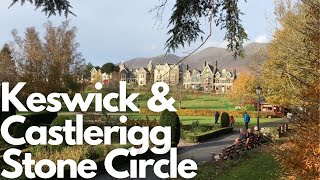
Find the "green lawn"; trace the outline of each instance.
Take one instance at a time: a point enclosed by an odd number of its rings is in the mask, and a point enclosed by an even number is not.
[[[187,125],[192,124],[193,121],[197,121],[198,120],[200,124],[207,125],[212,125],[214,122],[214,117],[202,116],[179,116],[182,124]],[[125,115],[129,118],[127,119],[136,120],[146,120],[147,118],[150,120],[159,120],[160,116],[156,115],[145,115],[137,113],[123,113],[123,115]],[[280,121],[283,119],[281,118],[260,118],[260,125],[266,124],[267,123]],[[235,126],[244,126],[243,118],[235,118]],[[61,115],[66,115],[72,119],[75,119],[75,115],[74,113],[70,113],[62,112],[58,114]],[[251,124],[250,122],[249,126],[254,126],[257,124],[257,120],[255,119],[251,119]],[[120,114],[117,113],[117,115],[110,115],[115,119],[119,119],[120,115]],[[219,122],[220,124],[220,120],[219,118]]]
[[[249,151],[245,151],[241,154],[239,159],[234,160],[230,160],[222,164],[212,163],[207,164],[198,166],[198,175],[193,179],[215,179],[222,180],[239,179],[256,180],[260,179],[263,180],[267,180],[280,179],[282,174],[279,164],[276,160],[271,154],[271,153],[266,150],[262,150],[260,149],[254,149]]]
[[[202,116],[179,116],[182,123],[183,124],[187,125],[192,123],[194,121],[198,120],[200,124],[213,124],[214,122],[214,117]],[[136,113],[128,113],[127,116],[130,119],[146,119],[147,116]],[[283,120],[281,119],[283,118],[270,118],[272,119],[266,118],[260,118],[260,124],[262,125],[266,123]],[[243,118],[235,118],[235,125],[238,126],[244,126]],[[153,119],[159,120],[160,116],[148,115],[148,118],[151,120],[155,120]],[[255,126],[257,123],[256,119],[251,119],[251,123],[248,125],[252,126]],[[219,121],[220,123],[220,120]]]
[[[191,94],[186,94],[186,99],[181,102],[181,107],[183,107],[187,109],[204,109],[217,110],[224,109],[233,110],[235,109],[235,105],[234,103],[229,101],[229,100],[226,96],[220,95],[201,95],[197,97]],[[140,105],[138,106],[143,108],[147,107],[147,101],[149,97],[148,95],[148,98],[144,98],[140,99],[136,102],[136,104]],[[180,103],[176,101],[174,104],[174,107],[178,108]]]

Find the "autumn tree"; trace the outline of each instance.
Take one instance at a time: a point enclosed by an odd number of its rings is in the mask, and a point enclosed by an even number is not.
[[[276,30],[270,43],[268,49],[268,58],[263,67],[264,85],[267,89],[266,98],[269,102],[281,105],[291,109],[294,115],[290,121],[290,125],[292,129],[289,140],[280,146],[277,152],[277,156],[283,166],[289,171],[292,176],[305,179],[315,179],[319,178],[320,166],[320,153],[319,138],[320,130],[319,126],[320,92],[320,87],[319,83],[320,75],[320,55],[319,51],[320,47],[320,0],[304,0],[300,2],[280,1],[276,2],[276,13],[279,26]]]
[[[11,51],[8,44],[5,44],[0,52],[0,82],[6,82],[15,83],[16,81],[16,66],[13,58],[12,57]]]
[[[253,102],[257,100],[257,96],[255,90],[258,84],[258,82],[255,76],[251,74],[243,72],[238,76],[236,80],[234,80],[233,86],[231,91],[228,95],[230,99],[235,101],[239,103],[241,107],[242,106],[245,106],[245,104]]]
[[[39,34],[34,27],[27,28],[24,37],[19,36],[17,31],[13,29],[12,33],[14,38],[13,47],[13,56],[17,63],[19,80],[27,82],[24,93],[27,95],[34,92],[40,92],[46,94],[53,92],[63,92],[78,91],[78,84],[84,73],[84,60],[81,54],[77,49],[79,45],[75,40],[76,34],[76,29],[73,27],[69,27],[69,22],[67,21],[57,27],[53,26],[51,22],[44,24],[45,30],[45,34],[43,38],[40,38]]]

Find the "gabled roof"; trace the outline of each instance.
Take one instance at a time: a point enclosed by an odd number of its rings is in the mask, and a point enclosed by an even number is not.
[[[214,74],[214,67],[208,64],[207,64],[201,73],[201,75],[207,70],[205,69],[209,69],[212,75]]]
[[[91,67],[93,68],[89,71],[91,72],[95,70],[97,71],[100,70],[100,67],[98,66],[94,67]]]
[[[128,69],[127,68],[123,68],[118,71],[120,72],[124,70],[127,72],[128,72]]]
[[[138,72],[142,71],[149,72],[146,68],[142,67],[138,70]]]
[[[234,78],[235,77],[235,73],[232,72],[225,69],[221,69],[223,70],[216,70],[218,71],[214,74],[218,75],[216,74],[220,74],[221,79],[222,78],[226,78],[228,74],[230,74],[230,78]],[[222,73],[222,71],[225,71],[225,73]]]
[[[193,67],[192,72],[196,71],[197,73],[201,73],[201,71],[195,68],[194,69]]]

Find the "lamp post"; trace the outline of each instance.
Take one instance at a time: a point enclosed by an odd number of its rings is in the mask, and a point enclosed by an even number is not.
[[[260,96],[262,89],[260,86],[260,84],[256,89],[256,94],[258,95],[257,110],[257,122],[258,130],[260,130],[259,117],[260,102]]]

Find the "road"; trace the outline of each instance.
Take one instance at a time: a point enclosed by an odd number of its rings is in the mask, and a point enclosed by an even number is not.
[[[219,137],[202,143],[196,144],[187,144],[183,142],[180,142],[178,149],[178,162],[179,162],[185,159],[190,159],[194,160],[197,164],[200,164],[211,161],[211,156],[210,152],[213,152],[220,153],[222,148],[231,145],[234,141],[239,135],[238,130],[233,130],[235,131],[231,134],[225,135]],[[149,166],[148,166],[146,171],[147,173],[147,179],[160,179],[155,175],[153,171],[153,167]],[[103,173],[105,174],[99,174],[93,179],[98,180],[102,180],[115,179],[107,173]],[[117,168],[118,171],[122,171],[130,169],[129,168],[129,164],[125,164],[120,167]],[[156,161],[160,159],[170,159],[169,155],[165,155],[154,159],[156,160]],[[169,172],[169,166],[163,166],[162,168],[162,172]]]

